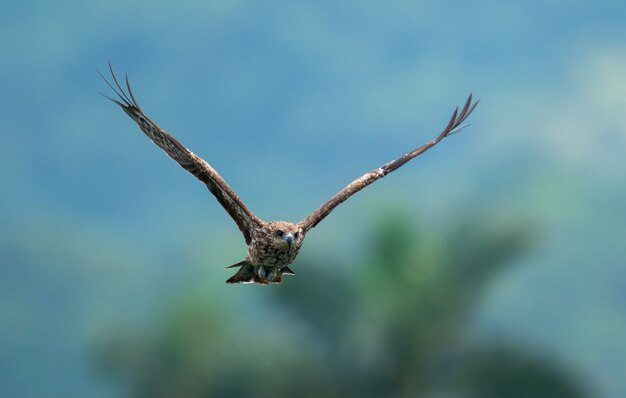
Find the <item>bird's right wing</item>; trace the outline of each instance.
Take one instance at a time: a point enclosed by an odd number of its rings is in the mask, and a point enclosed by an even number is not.
[[[125,92],[119,83],[109,62],[109,68],[116,88],[98,71],[100,75],[116,94],[120,100],[103,95],[121,107],[138,125],[145,134],[170,157],[185,169],[194,175],[204,183],[222,206],[234,220],[244,236],[246,243],[250,243],[253,230],[258,228],[264,223],[252,213],[216,170],[205,161],[190,151],[146,116],[140,108],[135,99],[126,76],[125,82],[128,93]]]

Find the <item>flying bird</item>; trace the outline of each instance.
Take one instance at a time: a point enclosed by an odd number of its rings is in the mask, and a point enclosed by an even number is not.
[[[189,150],[145,115],[134,96],[126,74],[125,79],[126,91],[122,88],[109,61],[109,68],[114,85],[96,70],[118,97],[116,99],[100,93],[121,107],[123,111],[135,121],[143,133],[181,166],[204,183],[220,204],[233,219],[242,233],[248,247],[246,259],[226,268],[238,268],[235,274],[228,279],[226,283],[255,283],[264,285],[282,282],[283,275],[295,275],[289,266],[296,258],[306,236],[309,231],[316,226],[338,206],[360,190],[399,168],[437,144],[446,137],[459,132],[466,126],[462,124],[476,107],[478,101],[473,102],[471,93],[460,112],[457,106],[447,125],[437,137],[424,145],[354,180],[307,217],[298,223],[279,221],[266,222],[257,217],[210,164]]]

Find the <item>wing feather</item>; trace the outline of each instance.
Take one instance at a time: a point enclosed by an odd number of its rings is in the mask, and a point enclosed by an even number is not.
[[[169,156],[204,183],[222,206],[233,219],[243,234],[247,245],[251,240],[252,231],[262,225],[263,221],[257,218],[245,205],[239,197],[213,167],[201,158],[190,151],[172,136],[166,132],[144,114],[136,101],[128,80],[128,76],[125,76],[126,92],[121,86],[109,62],[109,68],[115,87],[97,70],[100,75],[119,98],[112,98],[104,94],[101,94],[118,105],[136,122],[143,133],[147,136]]]
[[[440,134],[435,139],[395,160],[394,160],[362,176],[350,183],[329,200],[321,206],[310,215],[299,223],[300,227],[307,231],[314,227],[327,216],[339,205],[356,193],[374,182],[399,168],[409,161],[420,155],[440,142],[443,138],[459,132],[468,125],[461,125],[472,112],[475,108],[479,101],[472,102],[472,95],[470,94],[465,104],[459,114],[458,106],[455,110],[448,124]]]

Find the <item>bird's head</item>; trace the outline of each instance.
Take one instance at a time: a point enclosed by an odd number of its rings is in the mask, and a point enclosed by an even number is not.
[[[288,251],[298,250],[301,245],[304,237],[304,231],[296,224],[280,221],[274,221],[267,224],[268,232],[268,236],[271,241],[273,246],[282,247]]]

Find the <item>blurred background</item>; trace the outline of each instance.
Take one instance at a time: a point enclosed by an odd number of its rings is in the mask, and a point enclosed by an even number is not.
[[[411,2],[339,1],[248,2],[8,1],[0,13],[0,177],[0,388],[6,397],[228,396],[569,397],[619,398],[626,389],[626,4],[616,1]],[[280,286],[227,286],[224,267],[244,259],[246,248],[238,229],[204,186],[160,152],[119,109],[97,93],[112,94],[93,68],[105,70],[109,59],[120,74],[128,73],[137,99],[149,116],[217,169],[260,218],[299,221],[353,179],[435,137],[471,91],[481,101],[467,129],[341,205],[309,235],[291,276]]]

